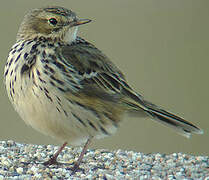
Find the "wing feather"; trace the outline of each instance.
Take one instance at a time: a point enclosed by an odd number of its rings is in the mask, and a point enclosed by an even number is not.
[[[61,55],[64,59],[65,63],[70,69],[74,69],[74,71],[71,71],[78,80],[79,92],[85,96],[84,100],[89,98],[88,104],[92,105],[96,101],[98,106],[104,106],[108,109],[110,107],[108,103],[101,103],[101,99],[109,102],[113,102],[118,105],[120,104],[122,108],[115,108],[118,110],[124,111],[124,110],[132,112],[135,111],[139,114],[143,114],[151,115],[151,117],[160,122],[176,129],[184,135],[188,137],[191,133],[195,133],[200,134],[204,132],[197,127],[181,118],[171,113],[166,111],[151,103],[145,100],[142,96],[137,93],[127,84],[124,76],[120,70],[99,50],[91,44],[80,38],[78,38],[76,42],[70,45],[64,45],[61,49]],[[111,107],[114,107],[113,103]],[[91,98],[96,97],[98,98]]]
[[[76,69],[77,74],[80,78],[80,82],[79,83],[83,85],[83,88],[89,87],[91,85],[98,88],[98,89],[111,93],[109,94],[121,93],[122,87],[125,80],[124,76],[120,70],[99,50],[91,44],[85,41],[80,39],[80,42],[78,39],[78,42],[70,45],[63,46],[61,50],[61,53],[67,63],[65,64],[70,64],[72,69],[72,67]]]

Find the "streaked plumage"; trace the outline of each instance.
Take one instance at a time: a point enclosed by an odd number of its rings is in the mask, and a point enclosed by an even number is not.
[[[201,134],[203,131],[194,125],[175,115],[170,113],[147,101],[130,87],[121,71],[109,60],[109,58],[93,45],[85,40],[77,36],[78,25],[84,24],[90,22],[90,20],[82,20],[77,17],[74,12],[61,7],[49,7],[32,10],[26,15],[21,25],[18,33],[16,42],[10,51],[4,73],[7,92],[10,99],[15,108],[25,122],[41,132],[73,145],[79,145],[85,143],[88,139],[99,138],[113,134],[117,129],[120,121],[125,114],[135,114],[139,116],[148,116],[162,123],[174,128],[183,135],[189,137],[191,133]]]

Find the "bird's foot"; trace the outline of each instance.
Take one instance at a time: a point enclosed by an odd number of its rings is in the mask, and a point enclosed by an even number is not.
[[[82,168],[80,168],[78,163],[76,162],[72,168],[69,169],[72,171],[71,175],[74,175],[76,172],[81,171],[84,173],[86,171]]]
[[[53,156],[51,157],[50,158],[50,159],[42,164],[46,166],[55,165],[59,165],[62,163],[57,162],[57,157]]]

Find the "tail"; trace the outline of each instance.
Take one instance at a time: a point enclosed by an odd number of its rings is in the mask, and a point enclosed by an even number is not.
[[[192,133],[197,134],[203,134],[203,130],[202,130],[196,126],[180,117],[162,109],[159,107],[145,100],[144,99],[143,97],[129,89],[125,92],[131,100],[131,102],[129,98],[128,104],[126,100],[126,104],[131,107],[131,112],[138,112],[140,116],[142,113],[142,111],[149,115],[150,116],[155,120],[163,124],[172,128],[178,132],[180,134],[188,138],[190,137]]]
[[[152,104],[146,101],[146,105],[147,109],[146,112],[154,118],[152,119],[154,119],[161,123],[173,128],[179,133],[184,136],[188,138],[190,137],[192,133],[197,134],[203,134],[203,130],[202,130],[196,126],[180,117],[173,114],[162,109],[161,109],[155,105]]]

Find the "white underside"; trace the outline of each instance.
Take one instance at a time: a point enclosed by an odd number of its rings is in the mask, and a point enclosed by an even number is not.
[[[73,104],[66,100],[65,95],[63,92],[58,91],[55,87],[49,86],[49,83],[44,84],[43,87],[47,88],[49,92],[49,96],[53,99],[53,103],[48,99],[42,90],[33,84],[32,80],[28,77],[28,73],[22,76],[20,74],[20,68],[16,72],[17,80],[15,84],[14,83],[15,92],[13,100],[10,95],[10,82],[14,80],[14,76],[7,76],[5,80],[7,91],[11,101],[14,107],[19,114],[25,122],[37,130],[45,134],[53,137],[63,142],[67,142],[72,145],[80,145],[86,142],[89,137],[91,136],[95,138],[102,138],[106,136],[105,134],[100,131],[96,131],[91,127],[89,125],[87,120],[93,122],[98,129],[99,121],[98,117],[92,112],[83,108],[80,106]],[[41,67],[42,65],[39,58],[37,60],[35,66],[30,70],[33,71],[38,85],[38,78],[36,72],[36,67]],[[105,128],[110,135],[116,132],[116,128],[110,123],[105,126]],[[79,122],[71,113],[72,112],[78,116],[89,126],[87,128]],[[13,62],[10,67],[8,74],[17,66]],[[57,102],[57,99],[55,95],[58,95],[61,100],[62,109]],[[44,77],[44,73],[41,71],[42,78],[47,81],[48,77]],[[21,55],[19,63],[19,68],[24,60],[21,60],[22,56]],[[65,115],[63,108],[67,112],[68,116]],[[60,112],[55,108],[59,106]],[[28,52],[30,49],[28,47]],[[48,51],[45,52],[48,53]]]

